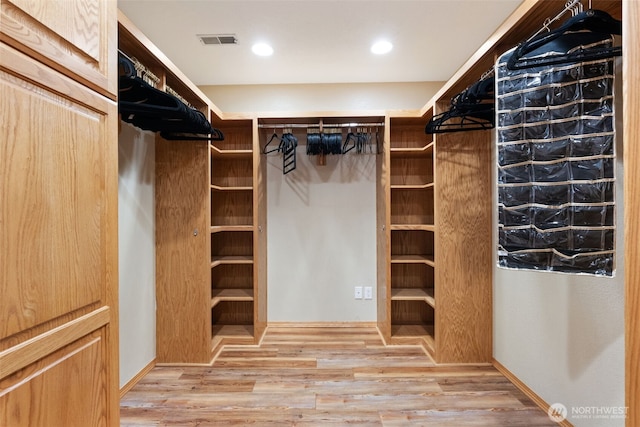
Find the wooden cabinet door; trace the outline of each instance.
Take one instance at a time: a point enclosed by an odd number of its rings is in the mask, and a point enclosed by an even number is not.
[[[208,219],[210,209],[208,201],[209,183],[209,144],[205,142],[187,141],[169,141],[157,136],[155,153],[156,167],[156,236],[157,362],[162,363],[208,363],[211,359],[212,338],[211,325],[211,274],[209,254],[211,244]]]
[[[117,107],[115,103],[6,44],[0,43],[0,242],[0,426],[93,426],[118,425],[117,266]]]
[[[1,0],[0,5],[0,40],[33,57],[66,75],[113,99],[117,92],[117,72],[115,51],[117,44],[117,0]]]

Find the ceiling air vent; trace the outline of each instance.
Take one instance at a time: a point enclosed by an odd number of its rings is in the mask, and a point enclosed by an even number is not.
[[[209,34],[205,35],[198,35],[198,37],[204,45],[220,45],[237,44],[237,37],[233,34]]]

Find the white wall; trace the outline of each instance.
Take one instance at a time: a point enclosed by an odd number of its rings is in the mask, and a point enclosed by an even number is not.
[[[268,113],[279,112],[381,110],[421,109],[442,85],[443,82],[411,82],[409,83],[367,83],[345,84],[312,84],[203,86],[199,87],[223,112],[264,112]]]
[[[123,122],[119,138],[119,196],[118,200],[119,220],[118,228],[119,248],[119,279],[120,387],[122,387],[154,359],[156,355],[155,300],[155,200],[154,186],[155,176],[154,134],[142,131]]]
[[[317,166],[315,157],[307,157],[305,141],[300,133],[297,154],[297,169],[283,177],[281,156],[274,154],[268,157],[267,181],[268,297],[268,322],[376,322],[375,286],[376,282],[376,156],[371,154],[359,155],[327,156],[326,166]],[[375,294],[372,300],[354,300],[354,286],[372,286]]]
[[[549,404],[560,403],[567,407],[569,414],[568,420],[576,427],[624,427],[624,419],[593,417],[571,417],[572,408],[597,407],[624,407],[624,268],[623,197],[622,108],[621,101],[615,105],[618,122],[616,126],[617,137],[616,202],[617,215],[616,252],[616,274],[614,278],[603,278],[542,272],[507,270],[494,267],[494,358],[514,374]],[[497,216],[494,216],[494,230],[497,229]],[[617,82],[622,81],[618,73]]]

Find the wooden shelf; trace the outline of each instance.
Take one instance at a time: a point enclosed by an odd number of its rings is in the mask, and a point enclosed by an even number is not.
[[[434,288],[396,288],[391,291],[392,295],[390,299],[400,301],[423,301],[435,309]]]
[[[247,149],[241,149],[223,150],[215,146],[210,145],[211,154],[213,158],[228,159],[251,159],[253,154],[253,150]]]
[[[431,142],[426,145],[422,147],[391,147],[390,152],[391,156],[396,157],[419,157],[434,153],[433,152],[434,143]]]
[[[235,186],[225,187],[216,185],[212,185],[210,186],[212,190],[221,191],[252,191],[254,187],[250,186]]]
[[[253,256],[223,256],[221,257],[212,257],[211,266],[213,268],[220,265],[230,265],[249,264],[253,264]]]
[[[219,302],[224,301],[254,301],[253,293],[253,289],[214,289],[212,293],[211,308],[215,307]]]
[[[245,344],[253,344],[255,340],[254,337],[254,329],[252,325],[234,325],[227,324],[223,325],[213,325],[212,330],[212,338],[211,345],[212,349],[216,349],[224,340],[224,344],[236,344],[240,345]]]
[[[401,185],[392,185],[389,187],[393,190],[394,189],[401,189],[405,190],[416,189],[427,189],[435,187],[433,182],[428,182],[430,183],[421,184]]]
[[[426,264],[431,266],[435,266],[434,257],[430,255],[431,256],[417,255],[391,255],[391,264]]]
[[[392,341],[399,344],[404,343],[416,343],[417,340],[422,340],[430,344],[430,348],[434,348],[434,330],[433,325],[417,324],[403,324],[401,325],[392,325],[391,329]]]
[[[211,226],[211,233],[230,232],[249,232],[253,231],[253,225],[221,225],[219,226]]]
[[[217,336],[231,338],[250,338],[253,340],[253,325],[214,325],[212,329],[214,334]]]
[[[399,231],[403,230],[408,231],[422,231],[435,232],[435,225],[431,224],[391,224],[391,231]]]

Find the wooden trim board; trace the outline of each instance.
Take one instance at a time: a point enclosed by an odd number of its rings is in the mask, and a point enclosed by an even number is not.
[[[503,365],[494,358],[492,361],[493,366],[522,392],[544,411],[548,412],[550,405],[538,395]],[[559,426],[566,427],[574,427],[567,419],[563,421],[558,423]]]
[[[104,306],[90,313],[44,333],[0,353],[0,378],[4,378],[79,339],[104,326],[109,324],[111,315],[109,306]]]
[[[126,383],[120,390],[120,398],[121,400],[128,391],[129,391],[145,376],[156,366],[156,358],[154,357],[146,366],[142,368],[142,370]]]
[[[624,174],[624,187],[625,267],[625,392],[626,400],[625,404],[628,408],[626,426],[631,427],[640,425],[640,367],[638,361],[640,357],[640,250],[637,243],[640,238],[640,176],[640,123],[638,119],[640,110],[640,47],[640,30],[637,24],[640,19],[640,1],[623,1],[623,94]]]
[[[348,328],[373,328],[377,327],[377,323],[375,321],[367,322],[290,322],[268,322],[266,327],[280,327],[303,328],[322,328],[326,327],[335,328],[341,327]]]

